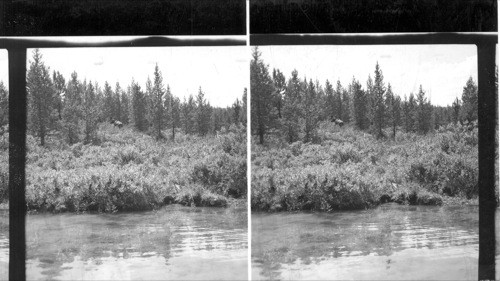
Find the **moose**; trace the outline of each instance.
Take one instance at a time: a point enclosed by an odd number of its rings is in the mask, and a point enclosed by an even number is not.
[[[116,127],[121,128],[123,127],[123,123],[117,120],[112,119],[110,122],[112,124]]]
[[[344,123],[342,120],[335,118],[334,117],[333,121],[335,124],[341,127],[345,124]]]

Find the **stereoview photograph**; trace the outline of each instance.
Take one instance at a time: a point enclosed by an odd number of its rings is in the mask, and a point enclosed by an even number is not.
[[[248,279],[246,141],[246,93],[248,85],[248,57],[245,47],[163,47],[159,48],[82,48],[28,49],[27,65],[28,116],[26,178],[27,221],[26,226],[27,280],[138,280]],[[8,249],[8,231],[2,219],[0,238],[1,272],[7,272],[8,255],[1,254]],[[8,132],[1,136],[1,158],[7,160]],[[7,76],[2,70],[0,93],[4,93]],[[2,199],[6,200],[7,184],[2,180]],[[1,94],[1,112],[8,110]],[[7,175],[6,161],[2,161],[2,175]],[[2,128],[8,126],[3,118]]]
[[[251,65],[251,83],[252,179],[251,183],[252,275],[253,280],[336,280],[397,280],[476,279],[478,270],[478,119],[477,54],[475,45],[411,45],[323,46],[261,46],[252,48]]]

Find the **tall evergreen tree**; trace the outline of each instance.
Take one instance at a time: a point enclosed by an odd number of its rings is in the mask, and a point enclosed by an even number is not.
[[[303,117],[304,121],[304,142],[308,142],[313,141],[317,134],[317,130],[319,121],[319,111],[316,88],[311,79],[308,85],[307,83],[307,88],[305,92],[305,97],[303,107],[304,105],[304,113]]]
[[[64,78],[62,74],[57,71],[53,71],[53,80],[55,91],[55,105],[58,115],[59,120],[62,120],[62,116],[63,96],[64,96],[66,83]]]
[[[284,96],[283,101],[283,105],[282,114],[283,118],[282,122],[284,133],[286,136],[289,143],[296,142],[299,138],[300,119],[303,116],[302,111],[302,98],[304,94],[303,84],[298,77],[298,72],[294,69],[291,76],[288,81],[287,87]]]
[[[133,112],[134,127],[138,130],[144,133],[147,129],[146,110],[146,98],[145,94],[141,89],[138,83],[132,81],[131,90],[132,96]]]
[[[50,77],[49,70],[42,61],[42,56],[37,48],[33,52],[33,59],[30,63],[29,69],[27,75],[28,110],[28,129],[40,138],[40,145],[44,146],[46,137],[48,132],[55,127],[57,116],[57,112],[54,106],[56,103],[56,97],[52,81]]]
[[[242,98],[242,114],[240,114],[240,122],[244,125],[242,126],[246,126],[247,122],[247,89],[245,86]]]
[[[335,103],[334,90],[332,84],[328,81],[330,80],[326,80],[325,87],[325,100],[326,98],[325,107],[326,112],[325,116],[332,122],[335,118]]]
[[[274,104],[277,110],[278,118],[282,118],[282,108],[283,96],[286,86],[286,80],[284,74],[278,69],[273,69],[273,73],[272,75],[275,92],[274,98],[275,98]]]
[[[241,109],[242,107],[240,102],[239,99],[236,99],[232,106],[233,116],[233,123],[238,124],[240,120],[240,115],[243,114],[244,114]],[[246,112],[245,113],[246,115]]]
[[[115,117],[115,104],[113,92],[111,86],[107,83],[109,82],[105,81],[103,90],[104,98],[103,110],[104,116],[107,121],[112,121]]]
[[[367,81],[366,95],[367,103],[367,113],[369,121],[371,127],[374,123],[375,114],[374,103],[374,87],[373,80],[369,74]]]
[[[64,99],[62,114],[64,130],[69,144],[73,144],[79,142],[80,128],[79,121],[81,120],[83,113],[82,105],[83,101],[82,92],[82,86],[79,80],[76,72],[73,72],[69,81],[66,87],[66,93]]]
[[[175,140],[175,134],[176,128],[180,127],[180,119],[181,121],[180,114],[180,99],[170,94],[171,101],[170,106],[170,119],[169,117],[171,128],[172,126],[172,140]],[[170,90],[169,86],[167,86],[167,87],[167,91],[169,94]]]
[[[164,98],[165,90],[163,84],[163,79],[161,73],[157,64],[156,63],[154,74],[154,78],[152,91],[153,113],[152,125],[153,127],[154,133],[157,139],[162,139],[163,137],[162,132],[161,132],[164,127],[165,123],[165,117]]]
[[[351,118],[351,114],[350,110],[351,106],[351,99],[348,91],[344,89],[342,92],[342,103],[341,101],[342,107],[342,113],[341,120],[343,120],[345,122],[350,122]]]
[[[382,137],[384,136],[383,129],[386,123],[385,122],[386,116],[385,93],[386,89],[384,84],[382,71],[379,66],[378,61],[375,68],[375,77],[372,91],[373,107],[373,122],[375,132],[378,138]]]
[[[368,105],[367,97],[366,92],[362,90],[361,84],[353,77],[353,80],[351,84],[351,90],[353,94],[354,119],[356,127],[361,130],[365,130],[369,128],[369,122],[367,109]]]
[[[122,90],[118,82],[117,82],[115,86],[114,98],[115,106],[115,114],[114,119],[119,121],[123,122],[123,114],[122,95]]]
[[[478,119],[478,115],[477,111],[478,109],[478,88],[472,77],[469,77],[468,82],[467,80],[466,85],[463,89],[462,98],[462,113],[463,119],[469,121],[467,122],[471,122]]]
[[[429,104],[425,95],[425,93],[423,90],[422,85],[420,85],[418,94],[417,95],[417,107],[415,112],[415,116],[417,132],[421,134],[425,134],[429,132],[430,130],[431,124],[430,120],[431,114],[432,113],[429,109]]]
[[[123,123],[124,124],[129,124],[130,120],[130,98],[128,92],[129,91],[122,91],[121,96],[121,105],[122,113],[121,120]]]
[[[389,82],[387,89],[386,95],[386,99],[388,115],[388,119],[392,128],[392,136],[395,141],[396,137],[396,130],[398,125],[400,125],[401,119],[401,101],[400,97],[396,95],[392,92],[392,88]]]
[[[452,119],[455,124],[457,124],[458,123],[460,119],[461,105],[460,100],[457,98],[456,98],[452,105]]]
[[[151,127],[154,122],[154,113],[155,111],[154,100],[153,85],[151,80],[148,75],[148,77],[146,81],[145,100],[145,104],[147,111],[146,113],[147,127]]]
[[[84,139],[84,143],[88,144],[89,143],[95,143],[97,140],[98,118],[98,105],[96,102],[96,93],[94,87],[92,83],[88,83],[88,85],[85,81],[82,87],[84,91],[83,110],[83,117],[85,125],[84,134],[85,135]]]
[[[337,81],[336,89],[334,93],[334,106],[335,118],[342,119],[343,113],[344,108],[342,102],[342,97],[344,90],[340,82],[341,81]]]
[[[206,135],[209,131],[210,127],[211,109],[210,105],[206,102],[205,96],[200,86],[196,100],[196,125],[198,134],[202,136]]]
[[[259,143],[263,144],[265,135],[271,127],[277,117],[272,109],[274,100],[273,93],[274,89],[272,84],[272,80],[269,74],[267,65],[265,65],[261,58],[261,54],[257,47],[254,47],[252,54],[252,58],[250,68],[250,79],[252,95],[251,96],[251,126],[252,132],[256,133],[259,137]]]

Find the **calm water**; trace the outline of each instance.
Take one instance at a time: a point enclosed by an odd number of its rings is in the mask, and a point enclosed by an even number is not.
[[[161,210],[148,212],[115,214],[60,214],[29,215],[27,219],[27,278],[31,280],[62,280],[115,279],[124,280],[129,279],[160,280],[199,279],[247,279],[247,216],[246,207],[236,208],[193,208],[177,206],[170,206]],[[8,250],[8,241],[4,236],[0,236],[0,258],[2,270],[7,272]],[[7,236],[7,228],[3,234]]]
[[[305,213],[252,214],[252,279],[279,279],[286,280],[309,279],[391,279],[396,280],[407,279],[420,280],[425,279],[472,280],[477,279],[478,259],[478,206],[441,207],[429,206],[402,206],[395,204],[385,204],[377,208],[368,210],[317,214]]]

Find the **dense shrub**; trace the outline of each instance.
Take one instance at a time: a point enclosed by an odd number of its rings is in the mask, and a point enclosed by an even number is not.
[[[478,162],[477,129],[474,124],[458,125],[450,125],[426,136],[398,132],[395,140],[376,140],[370,135],[347,126],[340,128],[323,122],[318,133],[322,140],[321,144],[306,144],[298,142],[285,146],[268,144],[267,146],[252,145],[252,195],[251,202],[253,210],[281,211],[308,210],[325,211],[351,209],[363,209],[379,203],[394,202],[406,204],[439,205],[446,201],[446,197],[451,196],[467,199],[476,198],[478,193]]]
[[[245,128],[234,127],[225,132],[221,132],[217,137],[211,136],[204,137],[190,136],[178,133],[175,141],[157,141],[147,135],[135,132],[128,128],[117,129],[107,124],[102,124],[99,133],[101,140],[100,145],[86,145],[79,143],[68,146],[54,138],[48,141],[46,147],[40,147],[30,135],[27,139],[26,196],[28,210],[59,212],[70,211],[80,212],[91,211],[107,212],[145,210],[150,210],[166,204],[176,203],[193,206],[227,206],[229,198],[246,198],[246,145]],[[4,200],[7,195],[7,186],[8,166],[6,160],[0,166],[0,198]],[[0,156],[7,160],[7,150],[2,150]]]

